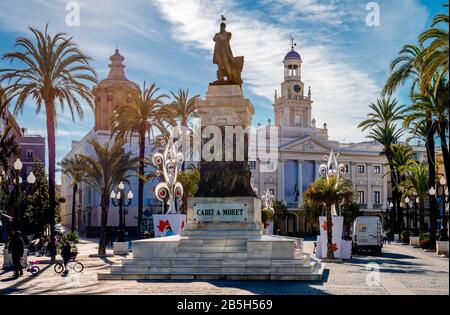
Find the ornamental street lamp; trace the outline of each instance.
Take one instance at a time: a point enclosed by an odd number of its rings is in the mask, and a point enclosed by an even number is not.
[[[21,197],[20,186],[22,182],[21,180],[20,173],[22,169],[23,165],[20,159],[18,157],[17,160],[14,162],[13,167],[15,171],[15,178],[13,181],[14,185],[15,183],[14,191],[15,205],[14,209],[13,222],[13,228],[16,232],[20,227],[20,199]]]
[[[263,194],[264,195],[260,198],[264,201],[264,208],[267,210],[273,211],[271,212],[274,213],[273,203],[274,199],[274,195],[271,193],[269,189]]]
[[[127,208],[131,205],[134,195],[130,190],[126,196],[128,200],[125,200],[125,195],[124,190],[125,186],[122,181],[118,186],[118,192],[111,191],[110,198],[112,203],[114,207],[119,207],[119,228],[117,242],[126,242],[125,236],[126,218],[126,214],[128,214]],[[117,199],[117,204],[116,202]]]
[[[441,198],[442,201],[440,209],[441,209],[441,214],[442,218],[440,238],[441,241],[447,241],[448,239],[448,233],[447,224],[448,220],[446,211],[446,207],[448,192],[448,186],[447,188],[445,187],[447,182],[446,178],[442,175],[438,183],[441,185],[442,189],[442,193]]]
[[[405,200],[403,201],[405,201],[406,209],[406,229],[409,230],[410,226],[410,200],[409,196],[406,196]]]

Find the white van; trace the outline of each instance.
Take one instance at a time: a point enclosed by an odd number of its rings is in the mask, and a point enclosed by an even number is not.
[[[365,250],[370,250],[380,254],[383,246],[383,239],[382,222],[380,216],[360,216],[356,218],[352,227],[352,233],[353,247],[354,251]]]

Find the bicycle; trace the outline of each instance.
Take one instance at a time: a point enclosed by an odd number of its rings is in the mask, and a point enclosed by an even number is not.
[[[63,263],[61,262],[56,263],[54,267],[54,271],[58,274],[60,274],[65,271],[73,270],[78,273],[81,273],[84,269],[84,265],[80,262],[73,260],[72,260],[67,263],[67,270],[65,267]]]
[[[27,266],[26,271],[31,273],[31,275],[35,276],[40,272],[40,268],[36,265],[39,264],[39,261],[35,261],[33,262],[28,262]]]

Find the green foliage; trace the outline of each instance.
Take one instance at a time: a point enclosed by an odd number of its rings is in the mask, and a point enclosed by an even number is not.
[[[310,185],[304,194],[305,203],[309,203],[314,205],[318,207],[322,205],[330,206],[335,204],[348,203],[353,201],[353,188],[352,184],[350,180],[345,180],[336,176],[331,176],[329,177],[322,177],[318,179]]]
[[[187,198],[193,196],[197,190],[200,180],[200,174],[199,170],[195,169],[190,169],[185,171],[178,175],[177,179],[181,183],[183,187],[184,193],[182,198],[183,200],[181,208],[181,213],[186,213],[187,211]]]
[[[427,232],[425,233],[420,233],[419,238],[419,243],[420,247],[424,249],[428,249],[432,248],[432,243],[431,234]]]
[[[288,210],[286,206],[280,201],[274,201],[272,205],[272,206],[274,210],[273,220],[279,220],[284,219],[286,218],[288,214]]]
[[[36,178],[36,182],[29,186],[29,191],[27,197],[27,208],[25,212],[24,219],[26,224],[24,225],[25,231],[37,233],[43,233],[45,226],[48,222],[48,215],[50,207],[50,200],[48,186],[48,182],[44,167],[43,166],[38,158],[34,156],[34,161],[33,172]]]
[[[319,217],[324,214],[324,205],[307,201],[305,201],[303,205],[303,208],[305,216],[306,221],[310,224],[317,224],[319,220]]]
[[[343,204],[339,207],[340,213],[344,218],[344,225],[348,228],[351,226],[354,221],[360,214],[360,205],[354,201],[350,201]]]
[[[61,238],[65,243],[65,241],[69,241],[71,243],[77,244],[79,243],[80,237],[78,233],[76,232],[69,232],[65,234],[64,234],[62,238]]]
[[[407,230],[403,230],[400,235],[401,239],[403,243],[409,243],[410,237],[410,232]]]
[[[199,170],[195,169],[190,169],[192,170],[187,170],[178,175],[177,180],[182,184],[185,196],[188,197],[192,197],[198,188],[198,185],[200,181],[200,174]]]
[[[272,221],[274,217],[274,213],[270,210],[264,208],[264,209],[261,210],[261,217],[262,223],[266,224],[271,221]]]

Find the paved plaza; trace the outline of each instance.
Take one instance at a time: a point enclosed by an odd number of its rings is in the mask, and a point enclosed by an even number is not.
[[[23,277],[16,279],[11,278],[12,272],[0,271],[0,295],[10,294],[159,294],[180,295],[184,294],[201,295],[240,295],[245,294],[325,295],[329,294],[338,295],[375,295],[398,294],[449,295],[449,267],[448,258],[442,258],[434,254],[404,245],[394,244],[385,246],[381,257],[354,255],[353,259],[341,264],[325,264],[324,282],[268,281],[195,281],[188,280],[142,281],[97,281],[97,272],[107,271],[110,265],[119,263],[121,258],[117,256],[105,258],[92,258],[88,255],[97,252],[96,240],[83,240],[79,247],[80,254],[79,258],[86,267],[81,274],[70,273],[66,278],[55,273],[51,264],[45,259],[41,260],[42,273],[35,277],[26,272]],[[313,241],[305,241],[305,252],[312,252]],[[3,245],[0,245],[0,251],[3,252]]]

